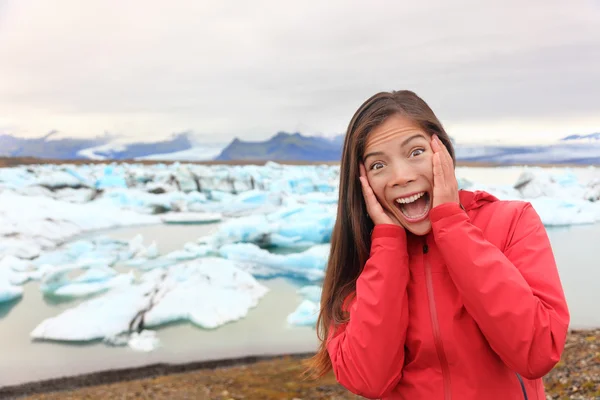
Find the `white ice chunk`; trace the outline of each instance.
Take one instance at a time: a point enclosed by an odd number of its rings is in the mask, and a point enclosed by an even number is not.
[[[32,267],[32,263],[30,261],[21,259],[12,255],[8,255],[0,259],[0,271],[4,269],[8,269],[9,268],[15,271],[25,272]]]
[[[262,249],[255,245],[250,243],[236,243],[222,246],[219,250],[220,254],[227,259],[254,264],[270,268],[270,272],[269,276],[276,276],[280,275],[303,278],[311,280],[319,280],[323,278],[325,267],[329,254],[330,244],[314,246],[303,252],[284,255],[280,254],[274,254]],[[264,268],[263,271],[269,271]]]
[[[569,170],[564,170],[558,171],[539,168],[529,168],[524,170],[513,186],[519,191],[523,198],[552,197],[560,198],[583,199],[583,195],[585,191],[584,186],[579,183],[576,175]]]
[[[53,295],[63,297],[80,297],[100,293],[116,287],[123,286],[131,283],[135,279],[132,271],[125,274],[121,274],[104,281],[84,281],[80,282],[76,281],[65,285],[59,288],[52,293]]]
[[[187,213],[172,213],[164,214],[161,219],[164,223],[169,224],[203,224],[219,222],[223,218],[221,214],[215,213],[185,212]]]
[[[128,346],[132,349],[136,351],[146,352],[150,352],[154,350],[160,346],[160,340],[156,335],[155,331],[148,330],[144,330],[139,333],[137,332],[132,332],[127,342]]]
[[[303,326],[314,326],[317,321],[319,311],[319,307],[318,303],[308,300],[303,300],[294,312],[288,315],[287,321],[290,325]]]
[[[0,303],[11,301],[16,299],[22,297],[23,293],[23,288],[20,286],[16,286],[4,281],[2,281],[2,277],[0,277]]]
[[[250,308],[256,307],[258,300],[268,292],[267,288],[256,281],[254,277],[238,268],[237,264],[221,258],[208,257],[185,264],[180,264],[170,268],[161,286],[161,291],[157,294],[158,302],[146,315],[146,326],[155,326],[178,320],[188,320],[192,323],[203,328],[212,329],[229,322],[237,320],[245,316]]]
[[[299,289],[297,292],[304,297],[304,298],[313,302],[319,303],[321,299],[322,291],[322,287],[314,285],[308,285]]]
[[[127,184],[126,180],[120,168],[116,168],[111,165],[105,165],[103,175],[99,177],[94,186],[99,189],[114,188],[126,188]]]
[[[121,285],[125,282],[129,282],[133,280],[133,273],[118,275],[116,271],[109,267],[96,267],[86,270],[82,270],[76,263],[50,269],[42,278],[40,285],[40,290],[44,293],[59,296],[68,296],[73,297],[86,295],[104,291],[112,287]]]
[[[592,224],[600,221],[600,203],[594,203],[583,200],[571,200],[546,197],[540,197],[528,200],[539,215],[542,221],[545,226],[562,226],[578,224]]]
[[[249,274],[238,268],[238,264],[221,258],[209,257],[179,264],[164,270],[160,269],[153,270],[143,275],[139,283],[130,283],[116,287],[104,294],[80,304],[40,323],[31,333],[31,338],[70,341],[83,341],[114,337],[129,330],[130,323],[134,322],[132,328],[135,332],[139,327],[135,323],[142,314],[145,326],[156,326],[169,322],[180,320],[188,320],[194,324],[206,328],[214,328],[245,316],[250,308],[256,306],[259,300],[268,292],[268,288],[260,284]]]

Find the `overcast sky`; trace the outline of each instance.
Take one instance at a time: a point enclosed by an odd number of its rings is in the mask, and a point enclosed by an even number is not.
[[[367,98],[380,90],[413,89],[430,104],[451,134],[460,141],[489,140],[528,141],[551,140],[566,134],[600,132],[600,1],[510,0],[362,1],[336,0],[192,1],[106,0],[0,0],[0,132],[30,137],[42,135],[54,129],[71,136],[97,136],[105,132],[157,139],[190,129],[212,140],[226,142],[235,136],[248,140],[264,139],[281,130],[327,135],[343,133],[355,109]]]

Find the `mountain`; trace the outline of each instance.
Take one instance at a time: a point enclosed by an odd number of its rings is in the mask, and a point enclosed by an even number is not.
[[[280,132],[265,141],[243,141],[237,138],[227,145],[214,142],[214,137],[200,136],[188,131],[175,134],[166,139],[152,142],[134,141],[130,138],[107,134],[98,137],[86,139],[71,138],[53,130],[46,135],[38,138],[20,138],[0,133],[0,157],[32,157],[52,159],[99,159],[118,160],[129,159],[163,161],[197,161],[210,160],[225,161],[236,160],[265,161],[302,161],[315,162],[340,161],[345,136],[326,137],[306,136],[299,133]],[[508,145],[496,143],[480,144],[470,144],[453,141],[458,161],[493,163],[502,165],[517,164],[561,164],[600,165],[600,132],[584,135],[570,135],[550,145]]]
[[[39,138],[20,138],[4,134],[0,134],[0,156],[5,157],[30,157],[56,159],[73,159],[80,158],[77,153],[87,148],[103,145],[111,140],[110,136],[106,135],[102,137],[87,139],[61,138],[55,139],[58,131],[52,131],[48,134]]]
[[[578,142],[600,142],[600,132],[596,132],[598,133],[593,133],[585,135],[577,135],[579,134],[570,135],[566,137],[561,139],[561,141]]]
[[[125,137],[107,134],[94,138],[84,139],[65,137],[56,131],[52,131],[48,134],[38,138],[21,138],[5,134],[0,134],[0,157],[30,157],[67,160],[72,159],[112,160],[135,159],[164,159],[205,160],[214,158],[224,146],[215,144],[207,145],[197,144],[197,138],[190,132],[177,133],[166,139],[152,142],[137,142]]]
[[[523,165],[532,164],[561,164],[600,165],[600,140],[595,142],[563,141],[550,145],[473,145],[461,144],[455,145],[456,158],[458,161],[491,163],[503,165],[512,165],[519,164]]]
[[[125,143],[118,141],[114,141],[82,150],[78,154],[79,156],[90,159],[106,159],[115,160],[143,158],[148,156],[161,155],[165,155],[191,149],[193,144],[190,138],[190,132],[181,132],[183,133],[175,134],[166,140],[153,142],[135,142]]]
[[[338,137],[333,139],[319,137],[305,136],[299,133],[292,133],[280,132],[271,138],[265,141],[259,141],[255,142],[245,141],[236,138],[214,159],[219,161],[240,160],[251,160],[290,161],[339,161],[341,157],[341,152],[343,140]]]

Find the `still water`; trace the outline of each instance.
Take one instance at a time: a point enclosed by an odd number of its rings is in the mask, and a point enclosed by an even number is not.
[[[58,314],[82,300],[59,303],[44,299],[38,288],[39,282],[29,282],[24,287],[24,296],[20,301],[0,306],[0,350],[2,357],[0,368],[0,386],[102,370],[137,366],[161,362],[174,363],[260,354],[272,354],[314,351],[317,344],[315,329],[307,327],[292,327],[287,325],[286,317],[303,301],[295,292],[299,285],[281,278],[260,282],[272,289],[255,308],[250,310],[247,317],[214,330],[203,330],[188,323],[172,324],[158,329],[161,347],[150,353],[135,352],[125,347],[110,347],[99,342],[74,345],[55,342],[31,342],[28,334],[44,319]],[[548,229],[572,316],[572,328],[600,327],[600,295],[595,289],[600,283],[600,263],[595,252],[600,239],[600,224],[595,225],[553,228]],[[156,240],[160,252],[164,253],[179,249],[187,242],[210,233],[217,225],[159,225],[98,232],[86,237],[103,234],[116,239],[128,240],[141,233],[146,244]]]

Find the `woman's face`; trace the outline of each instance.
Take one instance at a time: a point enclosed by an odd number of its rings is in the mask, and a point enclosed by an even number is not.
[[[394,215],[400,224],[415,235],[426,235],[431,229],[431,223],[429,219],[429,212],[431,208],[433,191],[433,174],[431,140],[430,136],[415,123],[407,118],[396,114],[387,118],[385,122],[370,132],[366,144],[363,158],[368,180],[382,207]]]

